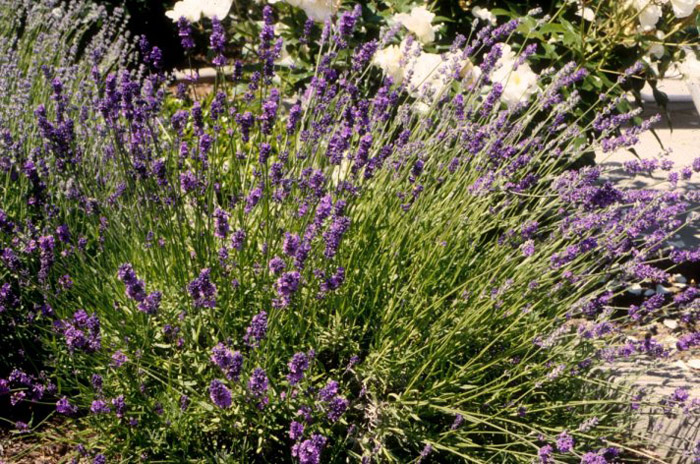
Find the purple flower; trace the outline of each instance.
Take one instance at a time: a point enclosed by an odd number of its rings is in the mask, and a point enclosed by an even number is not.
[[[156,314],[159,308],[162,296],[162,293],[158,291],[154,291],[148,295],[145,299],[138,304],[137,307],[141,312],[152,315]]]
[[[239,229],[234,232],[231,239],[231,246],[238,251],[242,250],[246,237],[246,233],[243,229]]]
[[[304,421],[308,424],[310,424],[311,423],[313,419],[312,415],[312,411],[310,407],[306,405],[303,405],[298,409],[296,414],[297,416],[301,416]]]
[[[259,367],[255,368],[248,382],[248,389],[251,393],[253,395],[257,397],[263,396],[267,390],[269,386],[269,382],[265,371]]]
[[[337,396],[328,403],[327,418],[332,422],[336,422],[347,409],[349,404],[348,400],[345,397]]]
[[[323,282],[321,284],[321,289],[322,293],[335,290],[339,288],[343,283],[345,279],[345,269],[342,267],[338,267],[335,273],[333,274]]]
[[[270,94],[267,99],[262,104],[262,113],[258,118],[261,122],[261,132],[264,134],[269,135],[272,131],[277,115],[279,97],[279,91],[273,88],[270,92]],[[260,145],[260,152],[259,160],[261,164],[264,164],[271,150],[271,146],[266,143]]]
[[[91,377],[91,384],[96,391],[101,391],[102,389],[103,384],[103,380],[101,376],[97,374],[93,374]]]
[[[216,379],[211,381],[209,389],[211,401],[218,407],[224,409],[230,407],[232,403],[232,399],[230,390],[219,380]]]
[[[15,391],[11,396],[10,401],[11,406],[15,406],[25,399],[26,395],[27,394],[23,391]]]
[[[195,43],[192,37],[192,33],[190,24],[188,20],[184,17],[180,17],[177,22],[178,31],[178,35],[180,38],[181,44],[184,50],[187,51],[195,48]]]
[[[289,111],[287,118],[286,130],[288,135],[292,135],[296,130],[299,121],[302,115],[302,108],[300,103],[296,103]]]
[[[9,283],[5,283],[0,286],[0,313],[13,308],[19,306],[20,302],[18,297]]]
[[[429,455],[433,452],[433,448],[430,444],[426,444],[421,452],[417,461],[417,463],[421,463],[426,459],[427,459]]]
[[[538,455],[541,464],[549,464],[553,462],[552,456],[553,450],[553,449],[551,445],[543,445],[538,451]]]
[[[190,171],[185,172],[180,174],[180,187],[184,193],[188,193],[194,191],[199,186],[199,182],[195,174]]]
[[[56,406],[56,411],[60,414],[66,415],[70,416],[73,415],[77,412],[78,408],[70,403],[65,396],[57,401]]]
[[[90,316],[83,310],[79,310],[74,313],[73,320],[61,320],[54,322],[54,327],[56,331],[64,336],[66,343],[70,352],[73,353],[78,349],[87,353],[98,351],[101,347],[100,322],[95,313]]]
[[[296,441],[300,439],[303,435],[304,429],[304,425],[299,422],[293,420],[290,424],[289,432],[289,436],[291,440]]]
[[[222,343],[218,343],[212,350],[211,361],[221,369],[229,380],[238,381],[241,373],[243,362],[243,355],[238,351],[233,352]]]
[[[111,402],[115,409],[116,416],[121,419],[125,416],[126,412],[126,404],[125,400],[124,395],[120,395],[117,397],[112,399]]]
[[[573,450],[574,446],[574,438],[565,431],[564,430],[557,438],[556,446],[558,451],[563,453],[567,453]]]
[[[56,234],[61,241],[65,243],[71,242],[70,241],[71,235],[68,226],[64,224],[65,225],[60,225],[56,230]]]
[[[592,452],[588,452],[583,455],[581,460],[581,464],[607,464],[608,462],[605,457],[596,453]]]
[[[117,351],[111,357],[112,361],[111,365],[116,368],[117,368],[121,367],[124,363],[128,362],[129,358],[122,352],[121,351]]]
[[[246,198],[246,204],[244,210],[245,214],[249,214],[258,203],[262,197],[263,193],[263,189],[261,186],[257,186],[251,190]]]
[[[292,448],[292,456],[299,459],[300,464],[319,464],[321,453],[326,443],[327,439],[319,434],[314,434],[311,438],[300,443],[295,444]]]
[[[292,271],[283,274],[276,282],[276,291],[281,300],[281,306],[286,306],[289,304],[291,296],[297,291],[301,278],[300,272]]]
[[[213,58],[213,64],[220,67],[226,65],[226,59],[224,55],[226,41],[225,32],[220,20],[216,17],[212,19],[212,33],[210,37],[210,47],[216,56]]]
[[[255,121],[254,115],[250,111],[244,112],[246,113],[236,115],[236,122],[238,123],[241,133],[241,137],[244,142],[249,142],[249,134],[252,127]]]
[[[211,272],[209,268],[201,269],[199,276],[189,283],[187,289],[189,294],[194,300],[194,306],[197,308],[211,308],[215,307],[216,303],[217,287],[210,281],[210,274]]]
[[[264,310],[253,317],[250,324],[247,328],[244,336],[244,340],[250,347],[257,347],[264,338],[267,331],[267,314]]]
[[[292,358],[288,363],[289,373],[287,376],[287,380],[289,381],[290,385],[295,385],[301,381],[304,376],[304,372],[308,369],[309,365],[309,359],[307,355],[303,352],[299,352],[294,354]]]
[[[277,256],[275,256],[270,260],[268,264],[268,268],[271,274],[275,275],[280,273],[281,271],[285,269],[286,265],[283,259]]]
[[[94,400],[91,405],[90,410],[93,414],[105,414],[110,412],[111,410],[105,401],[101,400]]]
[[[521,249],[523,256],[528,257],[532,256],[535,252],[535,248],[534,241],[532,240],[527,240],[521,245]]]
[[[8,234],[12,233],[13,230],[15,225],[9,218],[6,212],[1,209],[0,210],[0,231],[2,231]]]
[[[285,237],[283,243],[283,249],[284,253],[291,257],[295,256],[300,244],[300,239],[299,235],[295,234],[285,233]]]
[[[4,379],[0,378],[0,396],[8,394],[10,391],[9,383],[7,379]]]
[[[217,207],[213,215],[215,220],[214,231],[214,236],[222,239],[226,238],[228,234],[230,229],[228,220],[229,216],[225,211]]]
[[[18,421],[15,423],[15,427],[18,432],[22,434],[27,433],[29,433],[29,428],[28,424],[22,421]]]
[[[673,401],[680,403],[684,403],[689,397],[689,395],[688,391],[683,388],[677,388],[671,395],[670,399]]]
[[[143,281],[138,279],[131,264],[126,263],[119,266],[118,277],[126,286],[126,295],[131,299],[137,302],[141,302],[146,298],[145,285]]]
[[[333,258],[337,252],[340,242],[344,234],[350,226],[350,218],[343,216],[335,217],[328,230],[323,235],[326,242],[326,246],[324,254],[327,258]]]
[[[337,381],[331,380],[326,384],[326,386],[319,391],[319,398],[324,401],[327,402],[331,401],[338,393],[339,389],[339,385]]]

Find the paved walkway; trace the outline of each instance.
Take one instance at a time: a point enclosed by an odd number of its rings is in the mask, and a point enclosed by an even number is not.
[[[668,104],[670,122],[664,118],[654,126],[655,135],[650,132],[640,135],[640,142],[635,148],[636,154],[642,158],[666,157],[675,163],[676,168],[692,164],[694,159],[700,157],[700,117],[682,81],[668,81],[659,86],[673,98],[679,100]],[[642,419],[635,425],[635,435],[647,446],[649,454],[658,457],[659,462],[669,462],[677,464],[688,464],[695,463],[692,452],[700,437],[700,416],[697,412],[685,415],[678,409],[665,415],[662,406],[642,408]],[[633,362],[623,361],[617,362],[612,368],[615,377],[627,383],[648,389],[648,401],[655,404],[664,397],[668,398],[678,388],[686,389],[692,398],[700,398],[700,365],[686,362],[693,358],[700,358],[700,353],[686,352],[683,359],[676,354],[672,359],[663,361],[639,360]],[[596,153],[596,162],[611,169],[608,176],[624,185],[645,188],[658,188],[663,185],[668,173],[660,171],[647,175],[639,175],[632,179],[621,170],[625,161],[637,159],[636,155],[628,150],[619,150],[610,154]],[[678,238],[688,247],[700,245],[700,230],[689,229],[682,232]],[[684,190],[700,189],[700,175],[693,179],[679,182],[678,188]],[[664,111],[652,103],[646,103],[643,116],[648,117]],[[661,341],[670,347],[676,344],[673,339]]]
[[[686,101],[670,102],[668,106],[670,121],[664,118],[653,127],[655,133],[649,132],[641,134],[639,143],[634,149],[641,159],[664,156],[675,162],[676,168],[691,165],[694,159],[700,157],[700,116],[691,100],[686,87],[681,81],[669,81],[661,84],[660,88],[671,96]],[[666,178],[668,173],[661,171],[655,172],[650,175],[639,175],[632,179],[622,171],[622,164],[626,161],[637,159],[631,150],[619,150],[609,154],[596,153],[596,163],[614,168],[609,174],[610,178],[617,179],[624,185],[641,188],[658,187]],[[684,230],[680,237],[687,246],[700,246],[700,231]],[[700,174],[696,174],[690,181],[679,181],[678,188],[685,190],[693,190],[700,189]],[[646,103],[643,117],[649,117],[656,114],[663,113],[663,109],[652,103]]]

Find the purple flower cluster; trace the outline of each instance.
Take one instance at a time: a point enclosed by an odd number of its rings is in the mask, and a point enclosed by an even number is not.
[[[211,49],[215,56],[212,62],[216,66],[220,67],[225,66],[227,61],[224,55],[226,46],[226,38],[224,29],[221,21],[217,18],[212,18],[212,33],[209,40]]]
[[[72,319],[61,320],[54,322],[54,329],[64,337],[67,346],[70,352],[82,351],[88,353],[99,351],[101,347],[100,321],[96,314],[89,315],[83,310],[79,310],[74,313]]]
[[[244,336],[244,341],[251,347],[258,347],[260,343],[265,337],[267,330],[268,317],[267,312],[261,311],[252,318],[250,325],[246,328],[246,332]]]
[[[267,376],[265,372],[261,367],[256,367],[250,377],[247,385],[248,387],[248,391],[254,396],[258,397],[262,397],[267,391],[269,387],[269,381]]]
[[[178,30],[178,34],[180,38],[182,47],[186,52],[196,47],[192,34],[191,26],[188,20],[184,17],[180,17],[177,22]]]
[[[306,353],[301,352],[294,354],[294,355],[288,364],[289,374],[287,374],[287,379],[290,385],[296,385],[302,380],[304,376],[304,372],[308,369],[309,365],[309,357]]]
[[[224,383],[219,380],[212,380],[209,387],[210,398],[213,403],[218,407],[222,409],[226,409],[230,407],[232,403],[232,399],[231,392]]]
[[[71,416],[77,413],[78,408],[70,403],[68,399],[64,396],[56,402],[56,411],[60,414]]]
[[[327,438],[319,434],[314,434],[311,438],[296,444],[292,448],[292,456],[297,458],[301,464],[319,464],[321,461],[321,454],[327,442]]]
[[[156,291],[146,294],[145,285],[143,280],[138,279],[131,264],[125,263],[120,266],[118,273],[118,278],[126,285],[126,296],[138,303],[137,307],[141,311],[147,314],[156,314],[159,308],[162,296],[162,292]]]
[[[219,238],[223,239],[227,238],[230,228],[228,220],[230,215],[225,211],[219,208],[217,208],[214,213],[214,235]]]
[[[216,286],[212,283],[210,278],[211,272],[210,268],[201,269],[199,276],[189,283],[187,287],[188,292],[194,301],[194,306],[197,308],[214,308],[216,305],[216,300],[217,290]]]
[[[337,422],[339,419],[349,407],[349,401],[338,394],[339,390],[339,384],[335,381],[329,381],[326,386],[319,391],[318,396],[319,398],[325,405],[327,417],[331,422]]]
[[[238,351],[233,352],[222,343],[218,343],[212,350],[211,361],[223,371],[227,379],[237,381],[239,380],[243,364],[243,355]]]
[[[301,279],[301,274],[297,271],[291,271],[283,274],[277,280],[275,284],[277,294],[279,298],[277,301],[277,305],[281,307],[285,307],[289,305],[292,295],[298,290]]]

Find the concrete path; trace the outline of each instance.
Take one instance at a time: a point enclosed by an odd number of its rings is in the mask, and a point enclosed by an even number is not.
[[[638,439],[645,444],[649,454],[658,457],[659,461],[677,464],[693,464],[697,462],[693,452],[700,439],[700,405],[686,415],[680,406],[665,412],[658,401],[671,396],[679,387],[687,390],[690,396],[688,405],[693,398],[700,399],[700,349],[683,353],[683,358],[676,351],[670,359],[659,361],[647,359],[633,361],[619,361],[611,368],[614,378],[648,390],[647,402],[656,406],[643,406],[641,418],[634,430]],[[662,157],[674,161],[676,170],[681,167],[691,165],[694,159],[700,157],[700,117],[693,103],[687,88],[682,81],[667,81],[661,83],[660,88],[676,101],[669,103],[670,127],[668,120],[663,119],[653,127],[658,140],[652,132],[643,133],[635,150],[642,159]],[[623,163],[638,157],[630,150],[619,150],[610,154],[596,153],[596,162],[609,169],[607,176],[625,186],[641,188],[668,188],[668,183],[663,184],[669,173],[660,170],[649,175],[639,175],[632,179],[622,171]],[[687,247],[700,246],[700,230],[687,229],[678,236]],[[679,182],[678,188],[685,191],[700,189],[700,173],[690,180]],[[643,116],[648,117],[664,111],[653,103],[647,102]],[[676,344],[672,336],[662,342],[670,349]],[[650,90],[646,91],[647,99],[653,101]],[[692,357],[696,360],[688,363]]]
[[[641,159],[662,157],[674,161],[676,170],[681,167],[691,165],[694,159],[700,157],[700,116],[691,99],[686,86],[682,81],[672,80],[660,83],[659,88],[674,98],[682,101],[670,102],[668,106],[670,122],[664,118],[653,127],[656,136],[651,131],[641,134],[639,143],[634,149]],[[663,171],[658,171],[648,175],[638,175],[632,179],[622,171],[623,162],[638,159],[633,152],[625,149],[606,154],[596,152],[596,163],[611,169],[608,177],[620,182],[624,186],[633,186],[639,188],[668,188],[668,183],[664,183],[668,173]],[[700,245],[700,230],[684,230],[680,237],[687,246],[691,247]],[[695,174],[691,181],[679,181],[678,188],[684,190],[700,190],[700,174]],[[646,118],[663,113],[663,109],[648,101],[642,116]],[[651,91],[641,93],[652,101]]]
[[[633,361],[617,361],[612,370],[614,376],[628,384],[646,389],[647,395],[643,400],[651,406],[641,406],[640,420],[635,424],[634,431],[635,436],[642,444],[647,453],[658,458],[659,462],[678,464],[696,464],[695,449],[700,439],[700,407],[691,405],[693,399],[700,399],[700,370],[689,367],[687,363],[681,360],[671,361],[642,360]],[[679,387],[689,392],[689,398],[684,405],[676,405],[665,410],[659,402],[669,398]]]

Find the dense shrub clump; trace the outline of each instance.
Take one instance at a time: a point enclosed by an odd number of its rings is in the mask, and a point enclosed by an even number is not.
[[[142,65],[138,71],[103,66],[104,53],[88,53],[76,66],[27,60],[25,42],[5,43],[1,84],[29,82],[21,103],[0,106],[2,182],[0,304],[3,325],[21,344],[6,361],[0,391],[15,409],[34,402],[55,404],[55,413],[91,432],[77,436],[77,454],[96,460],[196,460],[332,462],[348,459],[365,461],[612,462],[623,454],[643,456],[621,427],[631,419],[632,393],[607,384],[593,368],[618,357],[665,352],[653,339],[621,344],[617,322],[628,320],[610,309],[611,299],[631,282],[668,279],[666,272],[650,266],[682,223],[691,194],[618,188],[605,181],[600,167],[569,169],[581,154],[596,147],[608,150],[633,144],[640,128],[619,129],[633,115],[616,115],[603,94],[590,140],[569,113],[578,102],[575,86],[585,75],[572,64],[540,73],[539,87],[506,104],[500,97],[505,89],[489,77],[509,65],[515,77],[533,48],[512,56],[505,44],[519,22],[481,29],[470,38],[458,37],[450,51],[426,70],[424,54],[410,38],[396,46],[402,51],[400,81],[385,77],[371,63],[377,51],[391,46],[395,30],[357,50],[346,49],[359,10],[348,11],[322,29],[317,71],[303,95],[290,96],[274,70],[281,43],[274,34],[273,8],[267,7],[253,62],[235,64],[232,78],[221,77],[211,97],[199,101],[185,85],[169,96],[158,50],[139,40]],[[48,1],[17,13],[49,30],[68,31]],[[223,30],[216,27],[210,43],[219,66],[225,65]],[[694,299],[647,301],[647,312],[674,305],[692,310]],[[40,50],[53,45],[52,36],[41,28],[30,44]],[[698,251],[673,252],[674,261],[697,260]],[[670,174],[671,183],[694,175],[691,167]],[[38,425],[21,420],[21,432]],[[18,97],[3,91],[6,102]]]

